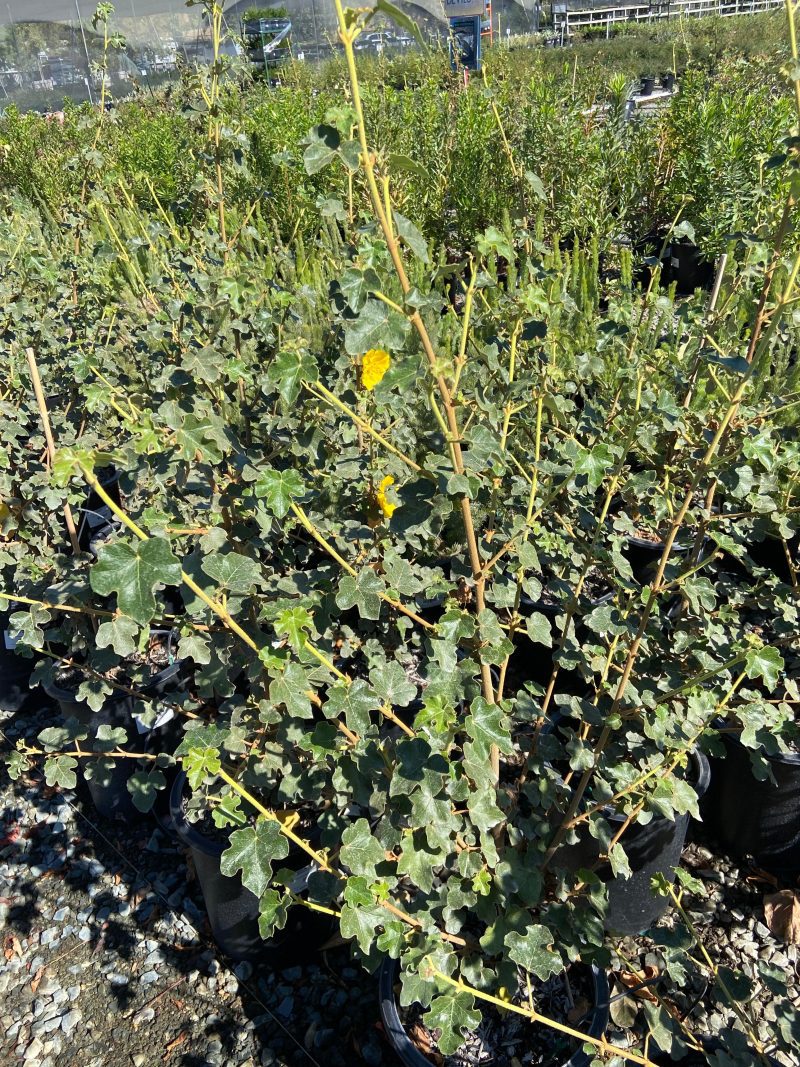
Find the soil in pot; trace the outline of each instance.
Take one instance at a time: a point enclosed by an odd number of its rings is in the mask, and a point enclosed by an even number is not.
[[[130,689],[147,697],[152,698],[173,693],[187,684],[191,676],[192,664],[187,660],[172,660],[173,636],[171,632],[154,630],[147,648],[144,652],[136,652],[106,672],[104,676],[109,683],[120,688],[112,699],[125,695],[124,690]],[[84,701],[77,699],[76,694],[80,686],[90,675],[77,664],[61,665],[56,669],[53,683],[42,683],[48,694],[60,704],[65,717],[73,715],[83,722],[91,721],[92,711]]]
[[[220,865],[222,853],[228,848],[230,833],[215,826],[210,818],[203,818],[199,826],[186,818],[187,782],[185,773],[181,771],[175,778],[170,794],[170,816],[177,836],[190,850],[202,892],[213,937],[220,949],[235,960],[267,959],[276,966],[299,962],[312,956],[331,935],[332,926],[330,917],[297,905],[289,909],[286,926],[267,941],[261,938],[258,923],[259,908],[257,897],[243,885],[239,874],[231,878],[221,873]],[[308,857],[302,850],[290,844],[290,853],[279,864],[280,868],[296,871],[297,876],[292,891],[301,892],[313,868],[307,864]]]
[[[749,752],[734,733],[722,733],[725,755],[711,759],[711,785],[700,806],[708,832],[735,856],[752,855],[760,866],[791,881],[800,873],[800,752],[780,754],[766,757],[774,779],[759,780],[754,774]]]
[[[423,1018],[425,1011],[418,1005],[400,1008],[394,991],[400,969],[396,961],[385,960],[379,976],[381,1018],[389,1041],[405,1067],[428,1067],[431,1063],[443,1067],[527,1067],[587,1067],[591,1059],[581,1049],[580,1042],[543,1025],[535,1025],[516,1013],[503,1012],[485,1004],[480,1005],[483,1017],[479,1028],[465,1034],[464,1043],[457,1052],[443,1057],[436,1044],[440,1032],[427,1028]],[[605,1031],[608,1019],[608,985],[605,973],[596,967],[573,965],[564,974],[552,976],[544,982],[532,977],[532,993],[534,1006],[545,1015],[591,1036],[598,1037]],[[526,979],[521,973],[519,987],[513,997],[514,1003],[527,1004],[528,995]]]
[[[565,612],[569,602],[570,593],[553,588],[546,580],[543,584],[541,596],[536,600],[523,595],[520,608],[522,615],[528,615],[538,612],[553,620]],[[580,615],[586,614],[609,599],[613,594],[612,586],[602,573],[592,567],[585,577],[575,614]]]

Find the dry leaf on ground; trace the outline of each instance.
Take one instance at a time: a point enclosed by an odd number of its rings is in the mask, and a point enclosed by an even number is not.
[[[789,944],[800,944],[800,893],[787,889],[764,897],[764,903],[766,923],[773,935]]]
[[[633,972],[623,971],[618,972],[616,976],[621,985],[628,989],[635,990],[632,995],[640,999],[657,1002],[658,998],[650,988],[646,986],[636,989],[644,980],[648,982],[659,974],[658,968],[647,964],[643,969],[640,975]]]

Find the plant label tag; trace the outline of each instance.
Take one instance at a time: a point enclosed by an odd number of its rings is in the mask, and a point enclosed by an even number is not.
[[[147,725],[140,716],[134,716],[134,720],[139,734],[146,734],[163,726],[174,718],[174,711],[170,708],[165,708],[157,714],[155,721],[151,725]]]
[[[18,642],[21,632],[17,632],[16,634],[12,634],[10,630],[3,630],[4,645],[6,650],[14,650]]]
[[[106,506],[97,511],[85,511],[87,525],[92,529],[102,525],[106,525],[111,522],[113,517],[109,508]]]
[[[317,863],[313,862],[299,871],[298,871],[289,883],[287,883],[287,888],[296,895],[301,893],[307,889],[309,879],[312,873],[319,869]]]

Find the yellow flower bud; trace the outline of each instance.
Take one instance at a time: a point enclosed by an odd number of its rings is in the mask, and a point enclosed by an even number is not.
[[[382,480],[376,492],[376,499],[382,513],[387,520],[391,518],[398,505],[389,501],[386,495],[386,491],[393,485],[395,480],[391,475],[387,475]]]
[[[362,360],[361,375],[361,383],[366,390],[370,391],[378,385],[390,367],[391,361],[387,351],[380,349],[372,349],[365,353]]]

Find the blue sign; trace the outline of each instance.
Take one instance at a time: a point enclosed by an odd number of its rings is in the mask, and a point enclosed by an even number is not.
[[[474,16],[451,18],[449,46],[451,66],[455,69],[479,70],[481,63],[481,30],[482,18],[479,14]]]

